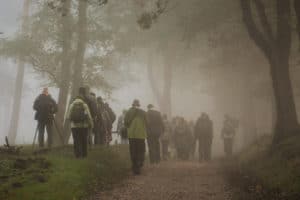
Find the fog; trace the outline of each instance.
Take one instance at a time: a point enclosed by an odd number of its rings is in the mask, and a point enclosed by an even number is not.
[[[264,134],[271,134],[275,123],[274,101],[269,63],[263,54],[250,38],[242,20],[242,12],[237,1],[224,1],[220,0],[206,1],[171,1],[167,4],[157,8],[154,3],[142,3],[138,1],[119,2],[115,0],[109,0],[106,4],[98,5],[97,1],[89,1],[87,11],[87,24],[79,25],[88,27],[84,32],[85,42],[83,61],[77,61],[76,52],[81,32],[77,30],[78,21],[77,0],[72,6],[70,24],[72,35],[69,55],[71,66],[84,66],[83,70],[79,67],[69,71],[72,80],[72,73],[81,69],[84,83],[90,86],[93,92],[104,97],[118,115],[126,108],[130,107],[133,99],[139,99],[144,110],[150,102],[160,111],[169,115],[169,117],[182,116],[189,121],[196,121],[203,111],[208,113],[214,124],[213,154],[217,156],[222,154],[221,131],[225,114],[229,114],[239,121],[235,150],[238,151]],[[59,1],[32,1],[25,32],[30,37],[25,37],[24,41],[20,39],[22,31],[23,0],[1,0],[0,15],[0,36],[3,48],[0,63],[1,100],[0,129],[0,142],[4,144],[4,137],[8,135],[11,116],[13,97],[19,57],[19,49],[24,57],[25,72],[22,93],[20,116],[16,140],[17,144],[31,144],[36,126],[32,107],[34,99],[41,93],[42,87],[49,87],[50,93],[58,102],[60,86],[53,77],[61,80],[65,75],[60,70],[61,62],[56,60],[61,59],[64,49],[61,39],[65,33],[61,33],[64,17],[61,11]],[[297,83],[297,64],[294,51],[291,56],[292,82]],[[298,45],[292,45],[292,49],[296,49]],[[69,85],[75,88],[75,82]],[[293,32],[293,38],[298,37]]]

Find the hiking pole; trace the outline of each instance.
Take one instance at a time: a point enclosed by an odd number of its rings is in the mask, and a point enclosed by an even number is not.
[[[32,147],[34,150],[35,142],[37,136],[39,125],[38,123],[37,125],[34,136]]]
[[[65,143],[64,145],[64,140],[61,132],[60,129],[59,129],[55,119],[54,117],[53,121],[58,134],[63,145],[64,147]]]

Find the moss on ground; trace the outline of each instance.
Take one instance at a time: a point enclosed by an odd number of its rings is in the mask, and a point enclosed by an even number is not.
[[[89,196],[96,190],[110,189],[112,185],[119,182],[128,176],[130,169],[130,165],[128,155],[128,147],[124,146],[116,146],[107,148],[102,147],[93,148],[89,153],[88,158],[84,159],[75,159],[73,155],[73,151],[72,147],[68,147],[57,149],[40,154],[34,155],[27,148],[20,156],[5,156],[1,155],[0,160],[0,199],[19,200],[57,200],[62,199],[66,200],[83,199]]]

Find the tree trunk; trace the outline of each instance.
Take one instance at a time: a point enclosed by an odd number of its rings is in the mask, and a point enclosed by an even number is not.
[[[72,88],[71,99],[77,95],[78,93],[79,87],[83,85],[83,70],[84,58],[86,49],[87,37],[87,7],[88,3],[85,1],[79,1],[78,9],[79,17],[78,15],[77,33],[78,35],[77,48],[75,56],[75,61],[73,69],[74,73],[72,79]],[[68,141],[70,136],[70,126],[68,121],[65,121],[64,128],[65,137],[66,141]]]
[[[265,10],[265,6],[261,0],[240,0],[243,13],[243,19],[251,38],[264,53],[270,64],[270,71],[272,79],[276,110],[276,131],[275,129],[273,144],[277,144],[283,139],[299,131],[299,127],[298,123],[292,86],[290,78],[289,65],[289,61],[291,45],[291,2],[289,1],[276,0],[277,23],[276,24],[276,33],[273,33],[270,22],[268,20]],[[257,8],[259,19],[263,26],[262,27],[262,32],[255,23],[252,10],[251,12],[251,2],[253,2]]]
[[[163,114],[167,114],[169,118],[170,117],[172,113],[171,99],[172,81],[172,66],[165,62],[163,68],[164,66],[163,84],[162,91],[160,91],[160,89],[158,85],[157,84],[157,80],[155,79],[155,75],[153,69],[153,56],[150,55],[148,64],[147,68],[148,72],[148,78],[154,95],[158,103],[160,110]]]
[[[13,104],[9,132],[8,138],[10,144],[15,144],[15,140],[16,140],[19,122],[19,118],[21,105],[22,94],[24,78],[25,66],[22,56],[20,55],[19,59],[18,60],[18,66],[16,80],[14,92]],[[25,0],[23,6],[22,27],[21,33],[25,38],[27,25],[28,23],[29,9],[31,1],[29,0]]]
[[[63,26],[62,29],[63,36],[62,37],[63,45],[62,43],[63,52],[62,50],[61,71],[61,75],[59,87],[58,106],[58,112],[56,116],[55,120],[57,127],[56,134],[54,134],[54,145],[57,145],[66,143],[68,141],[61,141],[63,136],[62,129],[63,131],[63,126],[65,119],[65,115],[66,111],[69,92],[71,77],[70,72],[71,74],[71,60],[70,56],[71,50],[71,41],[72,37],[71,22],[70,23],[71,18],[70,14],[71,0],[65,0],[63,6],[63,12],[61,18]]]
[[[283,58],[280,56],[276,56],[270,61],[273,87],[275,97],[276,115],[276,121],[274,137],[274,143],[276,144],[285,138],[299,131],[299,127],[298,123],[296,110],[294,98],[293,91],[290,78],[289,65],[288,60]]]

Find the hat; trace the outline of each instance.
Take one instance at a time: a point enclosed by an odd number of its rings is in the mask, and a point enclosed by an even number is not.
[[[139,100],[135,99],[133,102],[132,106],[136,107],[140,107],[140,103]]]
[[[151,109],[155,107],[151,104],[150,104],[146,107],[149,109]]]

